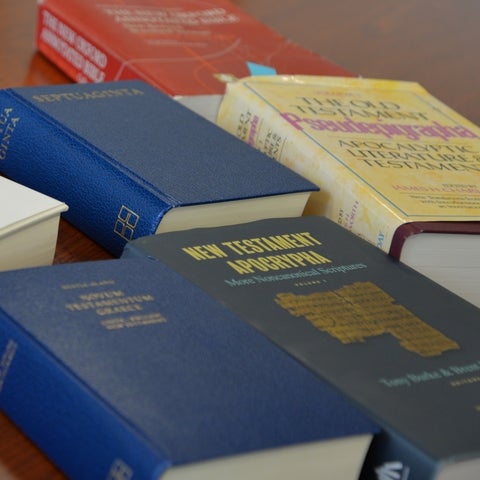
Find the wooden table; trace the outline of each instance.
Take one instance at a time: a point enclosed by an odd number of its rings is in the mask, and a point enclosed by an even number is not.
[[[480,2],[476,0],[409,0],[398,2],[390,0],[345,0],[341,1],[315,0],[234,0],[235,3],[282,34],[353,72],[366,77],[393,78],[419,81],[434,94],[474,122],[480,125],[480,89],[477,83],[480,76],[480,62],[479,58],[480,32],[477,21],[480,17]],[[36,10],[36,0],[0,0],[0,88],[24,85],[36,85],[69,82],[67,78],[39,54],[35,50],[33,41]],[[0,476],[1,480],[18,479],[59,479],[63,477],[32,443],[22,435],[6,417],[0,414]],[[110,258],[108,253],[62,219],[55,262],[59,263]]]

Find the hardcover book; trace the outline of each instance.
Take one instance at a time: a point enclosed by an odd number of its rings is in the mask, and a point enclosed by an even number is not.
[[[98,84],[73,84],[15,88],[0,90],[0,111],[7,111],[16,121],[2,147],[1,172],[16,181],[67,203],[70,207],[65,218],[113,254],[119,256],[126,241],[161,231],[245,221],[279,215],[301,215],[308,197],[317,187],[299,175],[219,128],[141,80]]]
[[[381,434],[373,440],[362,478],[383,480],[387,478],[477,480],[480,469],[479,358],[480,332],[480,310],[456,295],[325,217],[303,216],[289,219],[268,219],[241,225],[167,233],[136,240],[125,247],[124,258],[146,256],[156,258],[189,279],[345,395],[383,428]]]
[[[0,271],[29,267],[48,265],[53,262],[56,247],[60,215],[68,209],[66,204],[8,179],[0,175],[0,202],[1,206],[0,223]],[[0,134],[5,138],[9,135],[8,130],[14,124],[12,117],[3,116],[4,125],[0,125]],[[4,142],[0,147],[0,157],[2,156]],[[0,114],[0,124],[3,118]]]
[[[112,259],[6,272],[0,275],[0,407],[59,467],[70,479],[224,479],[357,479],[369,444],[376,426],[347,400],[238,317],[197,287],[159,262],[148,259],[123,260]]]
[[[220,109],[217,121],[220,126],[308,178],[321,187],[320,193],[313,195],[308,209],[310,213],[325,215],[480,307],[477,285],[480,280],[480,129],[429,93],[418,83],[390,80],[304,76],[249,77],[230,84]]]
[[[41,52],[75,81],[82,83],[137,79],[146,81],[170,95],[189,95],[222,94],[228,80],[258,73],[348,75],[347,70],[287,39],[260,22],[227,0],[97,0],[42,0],[38,5],[38,23],[35,43]]]

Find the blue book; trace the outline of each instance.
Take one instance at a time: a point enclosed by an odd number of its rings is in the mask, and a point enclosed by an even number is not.
[[[150,259],[112,259],[12,271],[0,274],[0,407],[58,466],[71,479],[244,479],[356,479],[376,427],[342,396],[249,325],[203,291],[161,263]]]
[[[267,219],[247,224],[167,233],[135,240],[125,247],[124,257],[154,257],[196,284],[346,396],[383,428],[371,444],[362,473],[363,480],[479,480],[480,469],[480,310],[332,221],[322,217],[304,216],[292,219]]]
[[[313,184],[198,115],[141,80],[98,84],[73,84],[15,88],[0,90],[0,171],[16,181],[67,203],[70,208],[65,218],[116,256],[120,254],[126,241],[158,232],[201,226],[219,225],[274,216],[300,216],[311,192],[318,189]]]

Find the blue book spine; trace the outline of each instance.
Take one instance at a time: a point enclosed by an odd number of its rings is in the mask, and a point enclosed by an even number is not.
[[[70,479],[103,478],[120,478],[139,479],[158,478],[169,465],[166,460],[158,456],[144,439],[93,391],[86,386],[53,355],[44,349],[30,336],[2,313],[0,328],[0,407],[54,462]]]
[[[14,92],[3,90],[0,94],[0,169],[5,175],[18,182],[65,202],[71,207],[64,217],[91,238],[118,257],[127,241],[149,234],[154,234],[164,214],[174,206],[174,202],[117,162],[81,138],[72,131],[24,100]]]

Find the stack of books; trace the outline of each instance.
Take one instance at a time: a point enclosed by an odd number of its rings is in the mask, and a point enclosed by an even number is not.
[[[217,118],[218,125],[319,185],[319,192],[312,194],[306,213],[324,215],[476,305],[480,306],[478,287],[480,280],[480,128],[434,97],[417,83],[404,81],[316,76],[277,76],[273,77],[249,77],[230,84]]]
[[[413,82],[361,78],[277,34],[226,0],[127,1],[44,0],[38,4],[37,48],[76,82],[64,85],[11,88],[0,90],[1,170],[15,207],[33,203],[39,208],[13,218],[6,214],[9,251],[17,254],[0,275],[0,407],[70,478],[287,479],[477,479],[480,466],[478,320],[480,189],[480,130]],[[118,258],[51,266],[60,215]],[[12,246],[34,235],[36,240],[26,248],[39,255],[28,264],[19,262],[24,253]],[[40,257],[40,234],[50,237],[48,255]],[[37,229],[25,234],[17,225]],[[28,192],[32,200],[19,201]]]

